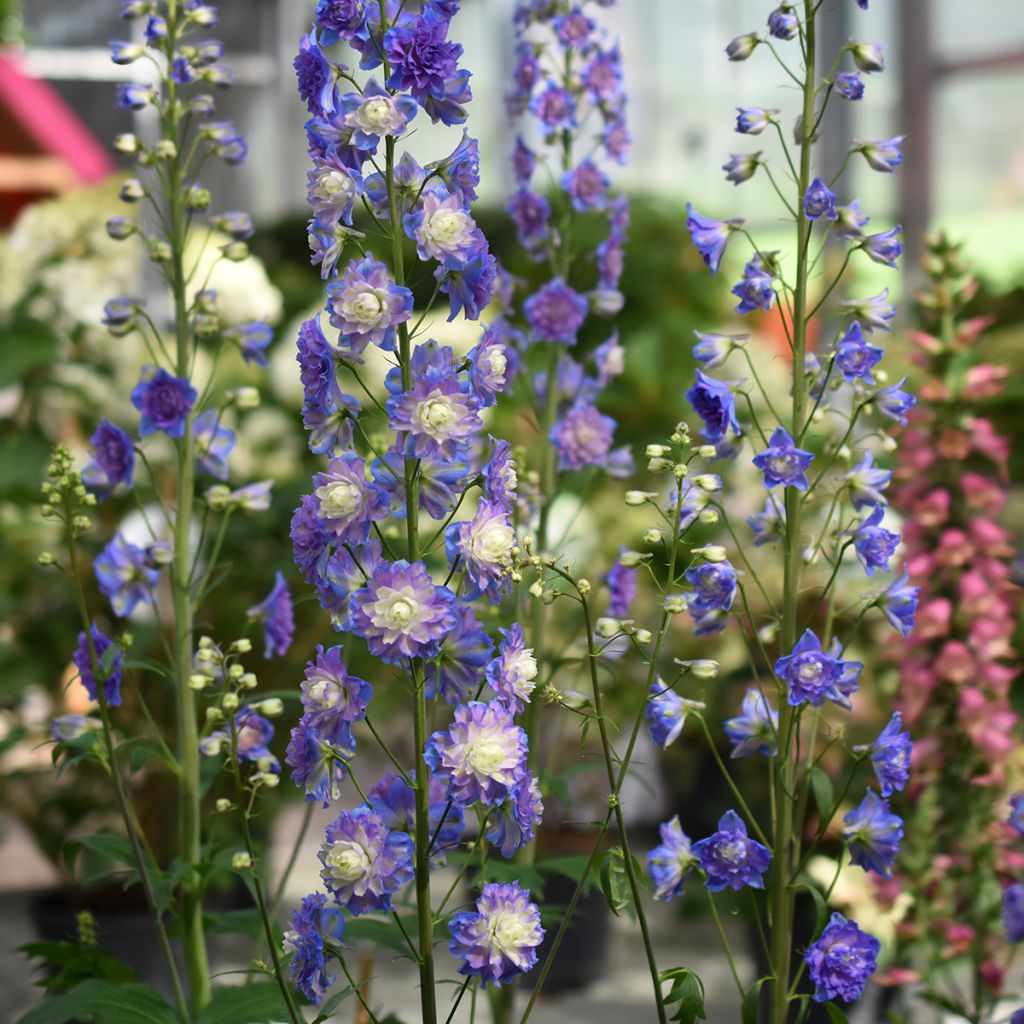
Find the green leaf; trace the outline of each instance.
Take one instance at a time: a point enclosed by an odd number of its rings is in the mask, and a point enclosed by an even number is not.
[[[83,886],[87,887],[115,873],[117,864],[126,867],[133,872],[135,868],[134,853],[130,842],[126,837],[112,834],[101,833],[74,837],[65,844],[64,853],[65,864]]]
[[[744,996],[742,1007],[742,1024],[757,1024],[758,1006],[761,989],[765,983],[771,980],[769,977],[762,977],[754,983]]]
[[[800,1010],[797,1018],[795,1024],[805,1024],[809,1017],[811,1006],[811,998],[808,994],[804,994],[795,997],[795,1001],[799,1001],[800,1005]]]
[[[631,896],[626,875],[624,855],[621,847],[616,846],[602,853],[600,864],[599,877],[601,889],[609,907],[616,916],[629,905]]]
[[[263,935],[262,921],[257,908],[245,908],[223,911],[204,910],[203,918],[207,926],[212,932],[219,934],[242,934],[254,940],[260,939]]]
[[[21,381],[31,370],[53,364],[57,349],[57,338],[54,332],[41,322],[22,319],[5,332],[3,347],[3,358],[0,362],[0,388]]]
[[[113,1024],[179,1024],[174,1011],[153,988],[142,983],[118,984],[98,979],[89,979],[62,995],[47,1000],[20,1019],[19,1024]]]
[[[350,986],[346,986],[344,989],[334,994],[324,1003],[314,1021],[313,1024],[322,1024],[329,1019],[340,1004],[354,993],[354,989]]]
[[[810,769],[810,785],[820,819],[819,830],[823,832],[830,823],[834,808],[834,792],[831,778],[820,768],[815,766]]]
[[[40,983],[46,989],[61,992],[91,978],[97,978],[112,982],[133,982],[138,980],[136,972],[100,946],[84,946],[76,942],[56,941],[41,941],[20,946],[18,950],[31,959],[39,960],[41,966],[47,969],[48,976]]]
[[[345,940],[350,943],[361,940],[373,942],[407,956],[410,956],[410,949],[397,923],[392,919],[364,917],[346,921]],[[410,935],[417,929],[417,923],[413,917],[403,918],[403,924]]]
[[[833,1003],[825,1003],[824,1007],[830,1018],[831,1024],[849,1024],[849,1020],[847,1015],[841,1007]]]
[[[707,1019],[704,1002],[705,996],[703,984],[698,976],[686,968],[679,968],[663,973],[662,980],[672,980],[672,987],[665,999],[666,1006],[678,1005],[675,1014],[668,1019],[685,1024],[696,1024]]]
[[[278,984],[274,982],[260,982],[260,983],[223,987],[214,992],[211,1002],[200,1014],[197,1024],[265,1024],[269,1021],[285,1021],[289,1019],[288,1011]]]
[[[802,883],[795,887],[804,890],[810,894],[815,904],[816,914],[816,921],[814,933],[815,938],[821,933],[829,916],[829,910],[827,904],[823,895],[818,888],[810,884]]]

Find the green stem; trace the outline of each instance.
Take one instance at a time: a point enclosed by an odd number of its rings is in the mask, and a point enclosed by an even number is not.
[[[746,993],[737,969],[730,945],[726,936],[714,898],[710,891],[705,890],[707,894],[708,902],[717,932],[728,962],[733,979],[741,1000],[743,999]]]
[[[789,884],[799,841],[799,823],[795,821],[795,813],[798,765],[791,752],[792,745],[788,740],[775,761],[772,779],[776,809],[773,833],[773,855],[770,899],[771,911],[771,962],[770,1024],[786,1024],[788,1016],[790,967],[792,951],[794,894]],[[806,415],[807,381],[804,370],[807,345],[807,326],[808,246],[811,224],[804,216],[797,219],[797,266],[793,305],[793,356],[791,432],[800,432]],[[786,488],[786,526],[781,641],[786,653],[795,645],[802,567],[800,553],[800,527],[801,505],[799,492],[793,488]],[[802,210],[803,199],[810,182],[815,88],[816,27],[812,0],[804,0],[805,65],[803,82],[802,141],[795,208]],[[795,709],[784,702],[780,711],[780,736],[790,737],[794,726]]]

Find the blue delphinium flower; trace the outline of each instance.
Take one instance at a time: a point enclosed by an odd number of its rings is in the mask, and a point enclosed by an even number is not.
[[[409,289],[394,283],[383,263],[368,256],[350,262],[342,276],[327,286],[327,306],[331,324],[340,331],[339,345],[349,356],[359,356],[370,343],[388,351],[394,350],[396,326],[408,320],[412,314],[413,297]]]
[[[780,110],[755,107],[753,108],[737,108],[736,132],[740,134],[755,135],[761,134],[766,128],[775,123],[774,117],[778,114]]]
[[[1024,835],[1024,792],[1019,792],[1012,795],[1008,800],[1011,809],[1008,824],[1019,834]]]
[[[881,505],[874,507],[869,516],[864,519],[853,533],[855,551],[868,576],[872,576],[877,569],[888,569],[889,563],[900,542],[900,534],[884,529],[881,525],[885,510]]]
[[[855,149],[863,154],[867,162],[872,169],[885,173],[891,173],[903,161],[903,154],[899,147],[906,136],[899,136],[891,139],[872,142],[855,143]]]
[[[1002,915],[1008,942],[1013,943],[1024,941],[1024,883],[1015,883],[1008,886],[1003,892],[1002,905]]]
[[[871,762],[883,796],[888,798],[894,792],[902,791],[908,782],[911,763],[912,743],[910,732],[902,730],[902,712],[896,711],[870,748]]]
[[[504,802],[498,805],[496,813],[492,813],[486,838],[507,859],[534,840],[536,828],[542,820],[543,806],[540,789],[536,779],[532,772],[528,770],[509,790]]]
[[[777,750],[778,722],[778,712],[772,709],[766,697],[756,688],[748,688],[742,703],[742,714],[724,722],[724,730],[734,746],[730,757],[737,758],[755,755],[774,756]]]
[[[592,158],[582,160],[573,170],[565,172],[562,181],[562,188],[570,198],[573,206],[579,213],[599,209],[603,207],[611,181],[609,177]]]
[[[844,816],[844,839],[850,854],[851,862],[867,871],[873,871],[886,878],[890,877],[894,858],[898,852],[903,835],[903,823],[901,818],[890,812],[888,800],[880,797],[872,790],[868,790],[862,802],[854,809]]]
[[[859,321],[853,321],[844,334],[837,342],[834,352],[835,364],[842,372],[847,383],[858,379],[872,386],[875,382],[871,371],[884,355],[883,349],[866,343]]]
[[[220,425],[220,414],[214,409],[207,409],[195,418],[193,425],[193,434],[197,463],[202,470],[219,480],[227,480],[229,472],[227,459],[237,440],[233,431]]]
[[[712,273],[717,273],[731,234],[742,226],[743,220],[739,218],[719,221],[701,215],[688,202],[686,226],[702,258]]]
[[[160,570],[149,562],[146,549],[132,544],[119,531],[94,560],[93,567],[100,591],[109,598],[114,612],[121,617],[129,616],[139,603],[153,603],[154,590],[159,580]]]
[[[750,154],[731,154],[726,164],[722,165],[722,170],[726,171],[726,179],[736,185],[743,183],[753,177],[758,167],[762,165],[761,151]]]
[[[439,696],[451,705],[471,699],[478,691],[482,683],[485,671],[494,649],[493,643],[469,605],[458,606],[456,625],[444,638],[437,656],[429,661],[424,668],[427,700]]]
[[[411,657],[429,657],[436,654],[440,641],[455,625],[455,596],[448,588],[435,585],[422,562],[410,563],[402,559],[393,563],[381,562],[363,587],[351,596],[351,630],[366,640],[371,653],[392,665]]]
[[[341,797],[341,784],[348,775],[348,765],[355,753],[355,739],[344,722],[345,729],[334,729],[329,736],[321,733],[311,722],[308,716],[304,715],[292,730],[285,754],[285,762],[292,770],[291,776],[297,787],[305,792],[307,800],[319,800],[325,808]]]
[[[428,785],[428,823],[432,840],[431,852],[437,862],[446,851],[457,847],[462,837],[465,825],[463,808],[449,799],[447,781],[431,775]],[[415,830],[415,791],[402,776],[387,772],[368,792],[370,806],[388,828],[412,835]],[[415,771],[410,776],[410,781],[415,781]]]
[[[92,701],[99,702],[99,690],[98,683],[102,683],[103,699],[108,705],[116,707],[121,705],[121,686],[123,675],[123,656],[119,647],[93,624],[89,624],[93,649],[85,632],[80,632],[73,656],[73,661],[78,672],[78,677]],[[93,655],[98,673],[94,669]]]
[[[888,504],[884,492],[892,478],[892,471],[884,470],[874,467],[872,453],[866,452],[862,460],[848,472],[841,477],[848,487],[851,500],[855,509],[859,510],[871,506]]]
[[[849,1002],[860,997],[868,980],[876,969],[880,942],[839,913],[833,913],[828,924],[819,937],[807,950],[804,957],[809,976],[816,986],[814,1001],[823,1002],[837,998]]]
[[[772,309],[775,299],[774,275],[771,273],[760,254],[756,254],[745,266],[742,278],[730,291],[740,300],[735,310],[741,314],[746,314],[759,309],[767,313]]]
[[[552,342],[567,345],[575,345],[577,334],[587,315],[588,305],[584,297],[563,282],[562,278],[554,278],[527,299],[523,307],[526,318],[536,340]]]
[[[143,438],[161,430],[175,438],[181,438],[184,433],[186,420],[197,398],[197,391],[188,381],[175,377],[163,368],[148,366],[143,369],[139,382],[131,393],[132,404],[142,413],[138,432]]]
[[[836,196],[821,179],[816,177],[809,185],[803,201],[803,211],[806,218],[813,221],[823,217],[834,222],[837,218]]]
[[[692,352],[695,360],[703,365],[704,370],[716,368],[724,364],[730,353],[749,338],[748,334],[728,335],[722,335],[693,331],[699,342],[693,346]]]
[[[916,403],[916,398],[911,394],[902,390],[902,388],[908,378],[904,377],[895,384],[878,390],[872,397],[872,402],[881,414],[905,426],[907,422],[907,413]]]
[[[781,540],[785,513],[783,502],[777,495],[769,492],[762,512],[753,514],[747,517],[747,522],[753,534],[754,547],[758,547],[771,542]]]
[[[871,218],[861,209],[859,200],[855,199],[845,205],[837,206],[837,216],[834,231],[839,238],[861,240],[865,235],[864,228],[869,223]],[[844,303],[844,308],[849,305]]]
[[[284,656],[291,645],[295,626],[291,596],[283,574],[278,570],[270,592],[265,599],[247,610],[247,616],[262,623],[264,635],[264,658]]]
[[[694,854],[692,840],[683,832],[678,815],[659,826],[660,843],[647,854],[648,871],[654,884],[654,898],[658,900],[668,900],[682,894],[686,879],[698,863],[699,857]]]
[[[227,329],[222,332],[222,336],[238,345],[244,362],[266,368],[269,364],[266,350],[273,339],[273,331],[267,323],[259,321],[255,321],[238,325]]]
[[[317,502],[317,514],[325,531],[338,543],[367,540],[372,523],[384,519],[388,513],[389,503],[382,489],[366,479],[365,461],[353,451],[346,451],[330,462],[326,471],[318,473],[313,478],[314,492]]]
[[[826,699],[849,708],[848,694],[857,688],[856,677],[861,667],[859,663],[843,661],[832,653],[822,650],[820,639],[808,628],[789,654],[775,661],[774,673],[788,684],[787,701],[795,707],[806,701],[815,706],[821,706]]]
[[[739,433],[741,428],[736,414],[735,397],[729,385],[708,376],[697,369],[695,383],[685,395],[703,422],[701,437],[714,444],[724,440],[731,431]]]
[[[903,247],[899,237],[901,230],[901,226],[897,226],[887,231],[867,236],[860,242],[860,247],[873,262],[897,270],[897,262],[903,251]]]
[[[665,749],[675,741],[681,733],[689,707],[694,702],[686,701],[677,694],[660,679],[656,679],[651,685],[645,708],[645,716],[651,738],[660,748]]]
[[[427,763],[433,772],[450,780],[452,798],[465,807],[478,802],[493,805],[504,800],[510,788],[521,779],[526,769],[526,733],[514,723],[512,713],[498,701],[487,703],[472,701],[455,709],[452,723],[447,730],[435,732],[428,741],[424,754]]]
[[[388,399],[387,406],[392,430],[406,439],[401,452],[407,457],[452,459],[482,425],[479,413],[479,403],[475,396],[467,393],[453,371],[428,373],[416,379],[409,390],[400,392]]]
[[[745,823],[734,810],[730,810],[723,815],[714,834],[693,844],[693,852],[699,859],[699,866],[706,874],[706,888],[711,892],[719,892],[728,887],[737,891],[746,886],[757,889],[763,889],[763,875],[768,870],[771,860],[771,853],[766,847],[749,837]]]
[[[737,590],[737,583],[735,569],[727,560],[720,563],[706,563],[689,568],[684,575],[684,579],[693,588],[686,601],[689,610],[702,612],[713,611],[728,611],[732,606]]]
[[[350,735],[352,723],[363,719],[373,692],[371,684],[349,672],[343,658],[343,650],[340,644],[327,649],[317,644],[315,660],[306,663],[300,695],[304,716],[315,729],[329,739]]]
[[[473,977],[479,977],[484,988],[489,984],[499,986],[533,967],[537,961],[537,949],[544,937],[539,908],[529,900],[530,893],[515,883],[485,883],[473,911],[465,911],[455,915],[449,921],[450,940],[449,948],[453,956],[460,961],[459,973]]]
[[[787,42],[797,37],[799,31],[799,24],[798,19],[792,8],[788,3],[784,2],[775,10],[770,13],[768,19],[769,33],[774,37]]]
[[[875,330],[891,332],[892,324],[896,311],[894,306],[888,302],[889,291],[887,288],[876,295],[861,299],[841,301],[839,305],[846,315],[856,318],[862,325],[864,329],[870,332]]]
[[[499,700],[516,715],[530,700],[536,684],[538,667],[532,648],[526,647],[522,627],[519,623],[514,623],[507,629],[499,629],[502,637],[496,657],[489,662],[486,668],[486,680]]]
[[[905,571],[878,597],[878,604],[889,622],[904,638],[913,631],[920,590],[918,586],[909,586],[909,575]]]
[[[97,427],[90,440],[94,453],[93,459],[82,472],[82,481],[87,489],[102,499],[107,496],[119,485],[132,486],[135,453],[132,441],[127,433],[107,419],[103,419]]]
[[[294,59],[293,64],[297,77],[299,95],[307,105],[309,112],[315,116],[323,117],[333,115],[337,110],[339,97],[337,72],[340,68],[325,56],[320,47],[316,32],[314,31],[302,37],[298,53]]]
[[[865,89],[863,80],[857,71],[844,71],[837,74],[834,81],[834,89],[838,94],[851,101],[860,101],[863,97]]]
[[[637,569],[623,565],[620,558],[614,564],[604,578],[608,589],[609,599],[607,614],[612,617],[621,619],[626,618],[630,615],[632,603],[636,596],[638,587],[637,576]]]
[[[797,448],[791,435],[783,428],[779,427],[773,432],[767,448],[752,459],[753,464],[762,470],[764,486],[769,489],[779,486],[807,490],[809,483],[805,471],[815,456],[811,453]]]
[[[447,39],[449,22],[436,5],[427,5],[422,14],[404,23],[400,22],[388,30],[384,42],[387,59],[392,70],[387,82],[388,88],[398,91],[408,91],[417,101],[424,103],[429,97],[439,101],[445,97],[449,82],[456,76],[458,60],[462,53],[462,46]]]
[[[562,471],[583,469],[589,466],[607,467],[613,444],[616,421],[600,412],[590,401],[577,401],[553,424],[549,438],[558,456],[558,468]]]
[[[319,856],[322,867],[321,876],[325,885],[338,902],[356,916],[378,910],[390,910],[393,896],[411,880],[414,872],[412,864],[413,840],[407,833],[389,829],[380,816],[364,805],[352,811],[343,810],[327,828]]]
[[[284,931],[282,949],[290,957],[289,970],[295,989],[314,1005],[319,1004],[325,993],[336,979],[327,971],[325,957],[325,938],[340,943],[344,933],[345,922],[341,909],[328,904],[326,895],[314,893],[304,897],[299,908],[292,912],[288,929]]]

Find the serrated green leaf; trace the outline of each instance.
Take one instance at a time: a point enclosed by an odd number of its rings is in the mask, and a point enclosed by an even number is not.
[[[768,977],[762,977],[754,983],[744,996],[741,1016],[743,1024],[757,1024],[758,1014],[758,1006],[761,990],[765,983],[772,980]]]
[[[331,996],[322,1006],[318,1014],[312,1024],[322,1024],[330,1018],[338,1006],[346,999],[354,994],[354,989],[350,986],[346,986],[345,988]]]
[[[811,789],[818,812],[820,821],[819,830],[824,831],[830,823],[834,807],[834,791],[831,779],[820,767],[815,766],[810,769],[809,780]]]
[[[672,987],[665,999],[666,1006],[678,1004],[675,1014],[669,1019],[684,1024],[696,1024],[707,1019],[704,1002],[705,998],[704,988],[699,976],[684,967],[675,971],[672,976]]]
[[[599,880],[601,889],[607,903],[613,914],[617,916],[629,905],[630,897],[625,870],[624,857],[621,847],[616,846],[604,852],[600,859]]]
[[[179,1024],[174,1011],[152,987],[137,983],[125,984],[96,979],[91,979],[76,986],[66,993],[47,1000],[20,1019],[19,1024],[114,1024]]]
[[[221,988],[214,992],[210,1003],[200,1014],[197,1024],[266,1024],[273,1022],[290,1020],[287,1007],[277,982],[260,982]]]

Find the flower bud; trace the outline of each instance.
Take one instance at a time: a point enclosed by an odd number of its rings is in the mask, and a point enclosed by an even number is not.
[[[617,619],[605,617],[600,617],[595,624],[595,630],[598,635],[605,639],[610,639],[621,632],[620,626]]]
[[[249,246],[244,242],[239,240],[235,240],[227,244],[220,249],[225,258],[232,262],[241,262],[248,258],[250,254]]]
[[[702,548],[695,549],[693,553],[698,554],[707,561],[713,563],[720,563],[727,560],[727,553],[725,547],[718,545],[710,545]]]
[[[708,507],[699,512],[698,517],[701,522],[706,525],[714,525],[719,522],[720,516],[717,509]]]
[[[243,654],[251,652],[252,648],[252,643],[250,639],[245,637],[235,640],[231,645],[231,652]]]
[[[652,638],[652,634],[651,631],[645,628],[641,628],[634,631],[633,635],[637,642],[641,644],[646,644],[650,642]]]
[[[686,611],[687,607],[686,599],[684,595],[667,595],[663,601],[663,607],[665,611],[671,614],[678,614]]]
[[[169,160],[175,158],[178,152],[178,148],[176,142],[171,139],[161,139],[156,144],[154,148],[154,155],[157,160]]]
[[[115,240],[125,240],[135,234],[138,229],[136,224],[127,218],[122,216],[115,216],[107,220],[106,225],[106,230],[109,237]]]
[[[260,393],[255,387],[245,386],[235,390],[233,398],[235,406],[241,410],[252,410],[258,408],[260,404]]]
[[[116,136],[113,145],[116,152],[127,155],[133,154],[139,149],[140,145],[139,141],[135,135],[131,133],[121,133]]]
[[[697,452],[698,456],[704,459],[714,459],[717,455],[717,448],[713,445],[702,445],[698,447]]]
[[[648,464],[648,470],[655,473],[659,472],[663,472],[671,469],[673,465],[672,461],[665,458],[658,457],[649,459]]]
[[[212,678],[202,674],[196,673],[189,676],[189,687],[193,690],[198,692],[206,688],[206,686],[212,682]]]
[[[637,490],[631,490],[626,492],[624,500],[627,506],[636,507],[642,506],[650,500],[658,497],[657,492],[649,492]]]
[[[777,637],[779,630],[779,624],[773,621],[761,627],[758,631],[758,636],[762,643],[769,644],[773,642]]]
[[[251,672],[247,672],[239,679],[239,685],[241,689],[249,690],[257,688],[258,682],[255,674]]]
[[[638,566],[644,561],[646,556],[638,552],[630,550],[626,550],[620,553],[619,560],[620,564],[626,568],[634,568]]]
[[[279,775],[273,772],[261,772],[254,778],[258,783],[269,788],[273,788],[277,787],[280,781]]]
[[[216,800],[216,810],[220,813],[224,813],[232,809],[233,805],[229,799],[221,797]]]
[[[231,712],[237,710],[240,702],[237,694],[235,693],[229,692],[224,694],[222,701],[222,706],[225,711]]]
[[[220,708],[211,706],[206,709],[205,716],[206,720],[211,723],[222,721],[224,717],[223,713]]]
[[[119,192],[119,198],[126,203],[134,203],[140,201],[146,194],[145,189],[141,182],[136,178],[125,180]]]
[[[146,241],[147,254],[151,261],[158,263],[165,263],[170,261],[172,252],[169,244],[161,239],[151,238]]]
[[[720,664],[716,661],[708,659],[700,659],[689,662],[689,670],[691,674],[700,679],[714,679],[719,673]]]
[[[881,46],[876,44],[858,43],[851,43],[848,48],[855,64],[860,71],[868,73],[884,71],[884,59]]]
[[[703,474],[695,478],[695,482],[700,489],[706,492],[714,492],[722,489],[722,482],[719,476],[711,474]]]
[[[201,646],[197,652],[196,656],[198,660],[205,663],[213,660],[214,658],[212,647],[203,647]]]
[[[689,472],[688,467],[685,463],[677,463],[673,468],[673,474],[676,479],[679,480],[686,478]]]
[[[592,588],[590,581],[582,577],[577,583],[578,592],[584,595],[589,594]]]
[[[45,567],[55,565],[55,557],[50,551],[42,551],[37,557],[37,561],[39,565]]]
[[[672,450],[670,446],[658,444],[647,444],[645,451],[646,457],[653,458],[663,457],[670,454]]]
[[[252,859],[249,853],[244,851],[239,851],[234,854],[232,858],[232,867],[237,870],[245,870],[252,867]]]
[[[738,62],[747,60],[762,41],[756,33],[751,32],[734,38],[728,45],[725,51],[730,61]]]
[[[650,544],[656,544],[660,542],[664,534],[664,531],[657,527],[648,529],[644,534],[642,538],[645,543]]]
[[[283,701],[279,698],[267,698],[257,705],[258,711],[266,717],[276,717],[283,713]]]
[[[529,587],[529,592],[533,597],[538,598],[542,596],[543,592],[543,585],[541,580],[537,580]]]

